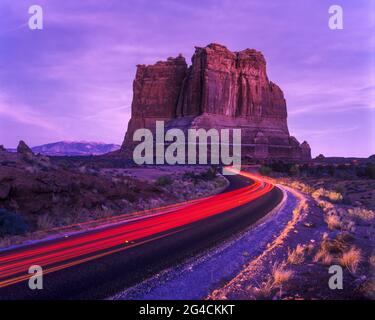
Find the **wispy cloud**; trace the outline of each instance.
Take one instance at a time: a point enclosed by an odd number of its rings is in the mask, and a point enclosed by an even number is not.
[[[18,122],[29,125],[48,130],[52,131],[57,132],[61,131],[59,126],[52,123],[51,119],[47,119],[35,111],[35,108],[29,107],[31,106],[17,104],[9,100],[9,98],[5,98],[4,96],[0,96],[0,116],[4,117],[8,117]]]
[[[346,127],[342,126],[338,126],[336,127],[331,128],[311,129],[297,129],[298,134],[305,136],[307,136],[313,138],[319,138],[330,139],[335,137],[336,135],[348,133],[359,130],[359,126]]]

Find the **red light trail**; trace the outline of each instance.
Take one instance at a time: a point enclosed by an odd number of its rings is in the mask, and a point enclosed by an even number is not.
[[[266,182],[247,172],[239,172],[244,176],[250,178],[254,181],[251,185],[232,191],[200,199],[152,210],[153,215],[143,217],[134,221],[119,222],[113,225],[75,235],[70,238],[62,238],[49,243],[44,241],[38,244],[0,253],[0,288],[14,284],[29,278],[28,270],[31,265],[41,265],[44,274],[50,273],[121,251],[138,246],[142,244],[160,239],[181,231],[190,224],[214,216],[252,201],[270,192],[274,187],[273,183]]]

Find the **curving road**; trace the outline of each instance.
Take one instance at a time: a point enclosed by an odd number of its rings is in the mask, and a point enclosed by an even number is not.
[[[252,224],[266,214],[281,201],[281,191],[268,182],[241,171],[240,175],[230,176],[230,186],[224,193],[176,205],[161,208],[141,218],[113,223],[88,231],[61,238],[41,242],[0,253],[0,299],[82,299],[105,298],[157,272],[217,243]],[[44,275],[43,282],[44,290],[30,290],[28,286],[28,268],[33,265],[42,266]]]

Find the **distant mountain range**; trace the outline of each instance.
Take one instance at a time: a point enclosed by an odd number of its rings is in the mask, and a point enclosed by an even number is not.
[[[33,147],[31,148],[34,153],[38,154],[38,153],[49,156],[81,156],[100,155],[118,150],[120,149],[120,145],[114,144],[108,144],[97,142],[75,141],[61,141],[59,142],[51,143]],[[9,151],[17,151],[14,149],[9,149]]]

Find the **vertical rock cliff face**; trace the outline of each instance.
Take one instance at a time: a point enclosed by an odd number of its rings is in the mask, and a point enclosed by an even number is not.
[[[132,115],[128,125],[125,141],[129,143],[132,141],[133,132],[139,128],[154,128],[156,120],[161,120],[168,121],[176,116],[176,108],[183,82],[187,73],[187,65],[185,59],[181,55],[176,58],[170,58],[166,61],[160,61],[151,66],[139,65],[137,67],[136,77],[133,83]]]
[[[232,117],[252,117],[256,119],[268,115],[282,118],[286,118],[286,104],[281,90],[268,80],[266,72],[266,63],[262,54],[254,50],[247,49],[243,51],[233,53],[223,46],[216,44],[212,44],[204,48],[197,48],[192,60],[192,65],[189,69],[186,80],[177,105],[177,116],[187,116],[192,115],[197,116],[203,113],[217,114]]]
[[[266,62],[262,54],[256,50],[248,49],[238,52],[232,52],[222,45],[216,44],[211,44],[203,48],[197,47],[192,59],[192,65],[188,68],[184,58],[180,56],[176,58],[170,58],[165,62],[160,62],[150,66],[139,65],[133,87],[134,93],[132,108],[132,115],[122,149],[128,149],[133,147],[132,137],[135,130],[139,128],[154,129],[156,120],[165,120],[168,128],[177,127],[182,129],[195,128],[242,128],[242,154],[252,158],[306,160],[311,159],[310,148],[306,142],[300,145],[296,139],[290,136],[288,131],[286,102],[282,90],[275,84],[269,81],[266,72]]]

